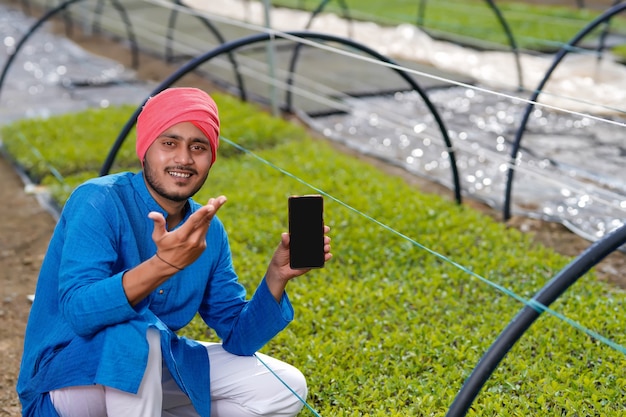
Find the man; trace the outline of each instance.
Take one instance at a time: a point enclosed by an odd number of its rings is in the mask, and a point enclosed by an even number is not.
[[[211,198],[204,207],[190,198],[202,187],[216,158],[220,126],[217,107],[209,95],[196,88],[169,88],[147,100],[138,118],[136,151],[144,169],[140,172],[115,174],[91,180],[77,188],[66,203],[44,259],[26,332],[24,351],[17,388],[25,416],[97,417],[164,416],[294,416],[303,404],[282,382],[304,399],[307,385],[300,371],[287,364],[255,352],[290,323],[294,314],[285,290],[288,281],[308,271],[289,268],[289,236],[285,232],[254,295],[248,301],[233,268],[227,234],[215,213],[227,202],[224,196]],[[175,332],[189,323],[197,312],[223,343],[202,343],[179,337]],[[331,259],[330,238],[325,235],[325,260]]]

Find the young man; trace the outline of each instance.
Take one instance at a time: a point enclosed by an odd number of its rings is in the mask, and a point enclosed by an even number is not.
[[[233,269],[227,235],[216,213],[227,200],[224,196],[212,198],[203,206],[190,198],[202,187],[216,158],[220,126],[217,107],[209,94],[194,88],[169,88],[147,100],[137,121],[137,154],[143,166],[143,172],[115,174],[91,180],[78,187],[66,202],[43,263],[26,332],[23,360],[17,387],[25,416],[97,417],[166,416],[295,416],[301,408],[302,402],[267,369],[264,363],[301,397],[306,397],[306,381],[296,368],[255,352],[291,322],[294,311],[284,290],[289,280],[306,272],[289,268],[289,235],[284,232],[261,282],[249,301]],[[179,337],[175,332],[189,323],[197,312],[217,334],[223,343],[203,343]],[[325,237],[325,259],[331,259],[329,236]]]

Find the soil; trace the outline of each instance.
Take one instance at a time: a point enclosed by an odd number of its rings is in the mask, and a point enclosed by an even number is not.
[[[0,190],[0,201],[5,206],[4,214],[0,219],[0,317],[4,325],[0,327],[0,367],[3,371],[0,375],[0,417],[16,417],[22,413],[15,390],[15,386],[20,363],[23,336],[30,306],[28,295],[34,292],[39,269],[56,222],[52,213],[43,206],[35,195],[27,193],[26,180],[7,159],[0,156],[0,176],[2,183]],[[517,217],[510,220],[507,225],[532,234],[534,241],[553,248],[559,253],[569,256],[577,256],[590,245],[588,241],[572,233],[562,225],[534,219]],[[126,46],[109,39],[86,37],[75,31],[73,40],[86,50],[105,57],[118,60],[130,67],[131,56]],[[605,258],[596,268],[597,278],[616,286],[626,289],[626,254],[618,251]],[[400,176],[421,191],[441,194],[453,198],[450,190],[407,173],[399,168],[391,167],[377,160],[355,154],[392,175]],[[137,71],[139,78],[158,81],[173,73],[176,67],[165,63],[157,57],[141,55],[140,66]],[[200,77],[188,76],[184,78],[185,85],[194,85],[210,91],[215,87]],[[501,218],[499,213],[484,205],[466,199],[465,203],[495,218]],[[355,155],[353,151],[334,144],[341,151]],[[60,25],[58,33],[65,33]]]

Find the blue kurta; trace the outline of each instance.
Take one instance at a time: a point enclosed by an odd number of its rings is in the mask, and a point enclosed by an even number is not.
[[[35,298],[27,325],[23,357],[17,387],[25,416],[57,416],[47,393],[52,390],[70,386],[100,384],[133,393],[137,392],[144,373],[148,354],[146,332],[149,327],[160,329],[164,362],[181,389],[188,394],[200,416],[210,416],[209,360],[204,346],[175,334],[198,313],[222,340],[225,350],[237,355],[252,355],[293,320],[293,309],[285,293],[278,304],[263,279],[249,301],[233,269],[227,235],[218,217],[214,218],[206,235],[207,249],[194,263],[173,276],[134,308],[129,304],[122,286],[122,274],[156,254],[156,246],[151,237],[154,224],[147,214],[153,210],[167,215],[151,196],[141,174],[123,173],[93,179],[78,187],[67,201],[53,235],[39,275]],[[189,198],[184,221],[201,206]]]

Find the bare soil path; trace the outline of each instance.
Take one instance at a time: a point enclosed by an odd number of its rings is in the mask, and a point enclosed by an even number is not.
[[[26,296],[34,292],[38,272],[55,224],[53,216],[40,205],[36,197],[25,192],[24,184],[14,167],[4,158],[0,156],[0,203],[3,208],[0,220],[0,317],[2,324],[0,328],[0,406],[0,417],[20,416],[20,409],[15,391],[15,387],[23,340],[24,331],[30,308],[30,302]]]

